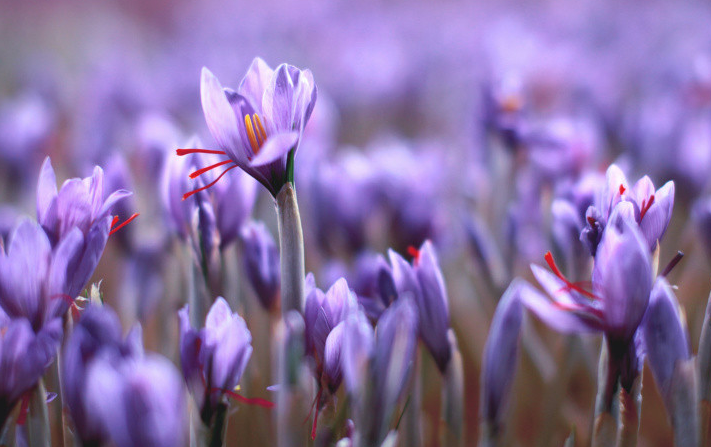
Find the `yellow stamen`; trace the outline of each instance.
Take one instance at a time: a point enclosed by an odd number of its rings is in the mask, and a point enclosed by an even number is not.
[[[236,392],[241,390],[241,386],[239,384],[235,386],[233,390]]]
[[[256,113],[252,115],[253,126],[255,135],[259,146],[260,146],[260,148],[264,141],[259,130],[258,123],[258,116]]]
[[[255,155],[259,152],[259,145],[255,135],[252,123],[249,115],[247,114],[244,119],[245,121],[245,125],[249,140],[252,148]]]
[[[258,115],[254,114],[255,121],[256,125],[256,127],[259,131],[259,133],[261,136],[262,141],[266,141],[267,137],[265,130]]]

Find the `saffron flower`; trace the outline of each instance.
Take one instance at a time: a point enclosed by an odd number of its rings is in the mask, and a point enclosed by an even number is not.
[[[250,222],[242,228],[241,236],[244,252],[244,268],[247,277],[258,298],[260,303],[264,309],[269,310],[273,308],[279,297],[280,291],[280,274],[279,251],[273,238],[263,222]]]
[[[16,226],[10,238],[6,253],[0,250],[0,306],[10,318],[25,318],[36,333],[53,320],[63,315],[73,300],[67,293],[67,282],[68,268],[80,248],[81,236],[79,229],[75,229],[53,250],[47,235],[38,224],[27,219],[23,219]]]
[[[451,349],[447,334],[450,324],[447,294],[443,277],[433,245],[430,241],[425,241],[419,250],[413,247],[409,250],[413,256],[412,266],[401,256],[391,249],[389,253],[394,281],[398,292],[398,296],[411,295],[415,302],[419,313],[419,333],[421,338],[434,358],[441,372],[445,371],[451,356]]]
[[[0,431],[4,425],[6,420],[21,397],[35,386],[53,359],[60,342],[62,334],[61,320],[55,319],[36,334],[26,319],[11,319],[0,310],[0,375],[3,379],[0,383]]]
[[[196,171],[190,176],[198,176],[213,169],[226,166],[225,170],[211,182],[185,194],[184,198],[215,185],[223,175],[235,167],[239,167],[265,186],[275,198],[284,184],[293,181],[293,161],[305,126],[315,105],[317,90],[311,72],[283,63],[273,70],[260,58],[255,58],[236,91],[222,87],[219,81],[207,68],[203,68],[201,78],[201,95],[203,110],[208,127],[220,150],[190,148],[177,150],[177,154],[204,153],[224,156],[223,160]]]
[[[259,405],[270,407],[271,403],[257,399],[245,399],[234,392],[239,383],[253,350],[251,345],[252,337],[243,319],[237,313],[233,313],[224,298],[218,297],[208,312],[204,329],[195,329],[190,325],[188,305],[179,310],[181,366],[184,378],[193,397],[199,406],[201,418],[208,427],[224,397],[228,396]]]
[[[37,219],[46,233],[53,248],[57,247],[67,238],[78,238],[78,247],[70,261],[71,267],[67,272],[67,281],[65,293],[72,298],[78,295],[88,281],[97,266],[110,234],[116,231],[139,215],[134,213],[129,219],[118,225],[118,218],[110,216],[113,206],[119,201],[131,195],[128,190],[116,190],[104,198],[104,172],[99,166],[95,167],[92,176],[83,179],[73,178],[65,181],[60,190],[57,190],[55,172],[48,156],[42,166],[37,187]]]
[[[650,251],[654,250],[666,231],[672,214],[675,192],[674,182],[670,181],[656,191],[652,181],[648,176],[644,176],[632,186],[628,183],[626,176],[618,166],[613,164],[607,170],[605,187],[601,189],[595,198],[594,205],[589,208],[586,213],[586,220],[587,224],[580,236],[581,240],[586,243],[592,255],[595,255],[602,232],[616,208],[620,202],[629,202],[633,207],[631,213],[649,247]]]
[[[550,300],[530,287],[523,287],[521,295],[522,303],[551,327],[565,333],[604,332],[609,339],[625,345],[631,341],[646,311],[653,280],[649,246],[634,223],[621,219],[618,225],[608,225],[605,230],[596,255],[592,278],[592,293],[582,285],[567,280],[556,266],[550,253],[545,254],[552,273],[534,264],[530,267],[535,277],[548,293]]]
[[[142,335],[141,327],[137,325],[129,334],[126,339],[122,341],[122,330],[118,317],[110,307],[92,305],[84,311],[80,320],[73,330],[64,348],[62,367],[63,398],[69,409],[74,425],[75,432],[84,445],[100,445],[108,440],[108,432],[99,415],[90,405],[87,389],[87,377],[88,371],[95,359],[103,358],[104,356],[120,358],[137,358],[143,356]]]

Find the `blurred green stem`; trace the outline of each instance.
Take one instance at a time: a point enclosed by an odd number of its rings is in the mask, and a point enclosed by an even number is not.
[[[51,444],[51,439],[46,392],[43,379],[40,380],[32,392],[29,405],[29,412],[27,420],[28,443],[29,447],[49,447]]]
[[[276,202],[280,251],[281,279],[281,299],[282,317],[291,310],[295,310],[301,313],[303,309],[305,267],[304,262],[304,244],[302,228],[296,193],[293,183],[286,183],[277,195]]]

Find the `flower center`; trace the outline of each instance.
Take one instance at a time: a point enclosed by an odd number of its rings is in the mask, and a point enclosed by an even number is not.
[[[267,136],[259,115],[255,113],[251,116],[247,113],[244,118],[246,132],[254,155],[257,155],[260,149],[266,140]]]

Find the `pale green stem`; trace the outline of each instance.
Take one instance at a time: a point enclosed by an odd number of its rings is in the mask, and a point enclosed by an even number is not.
[[[277,195],[276,202],[280,251],[281,279],[281,300],[282,316],[286,315],[290,310],[295,310],[302,314],[304,302],[304,280],[305,274],[304,245],[303,234],[295,189],[292,183],[286,183]]]
[[[450,328],[448,336],[452,352],[451,358],[443,377],[443,387],[442,394],[443,398],[442,417],[446,424],[445,430],[443,434],[442,445],[445,445],[454,447],[462,445],[463,437],[464,395],[464,379],[462,358],[454,332]]]
[[[29,413],[27,419],[28,443],[29,447],[49,447],[51,444],[51,437],[48,410],[46,400],[46,392],[43,379],[40,379],[37,386],[32,392],[29,405]]]

